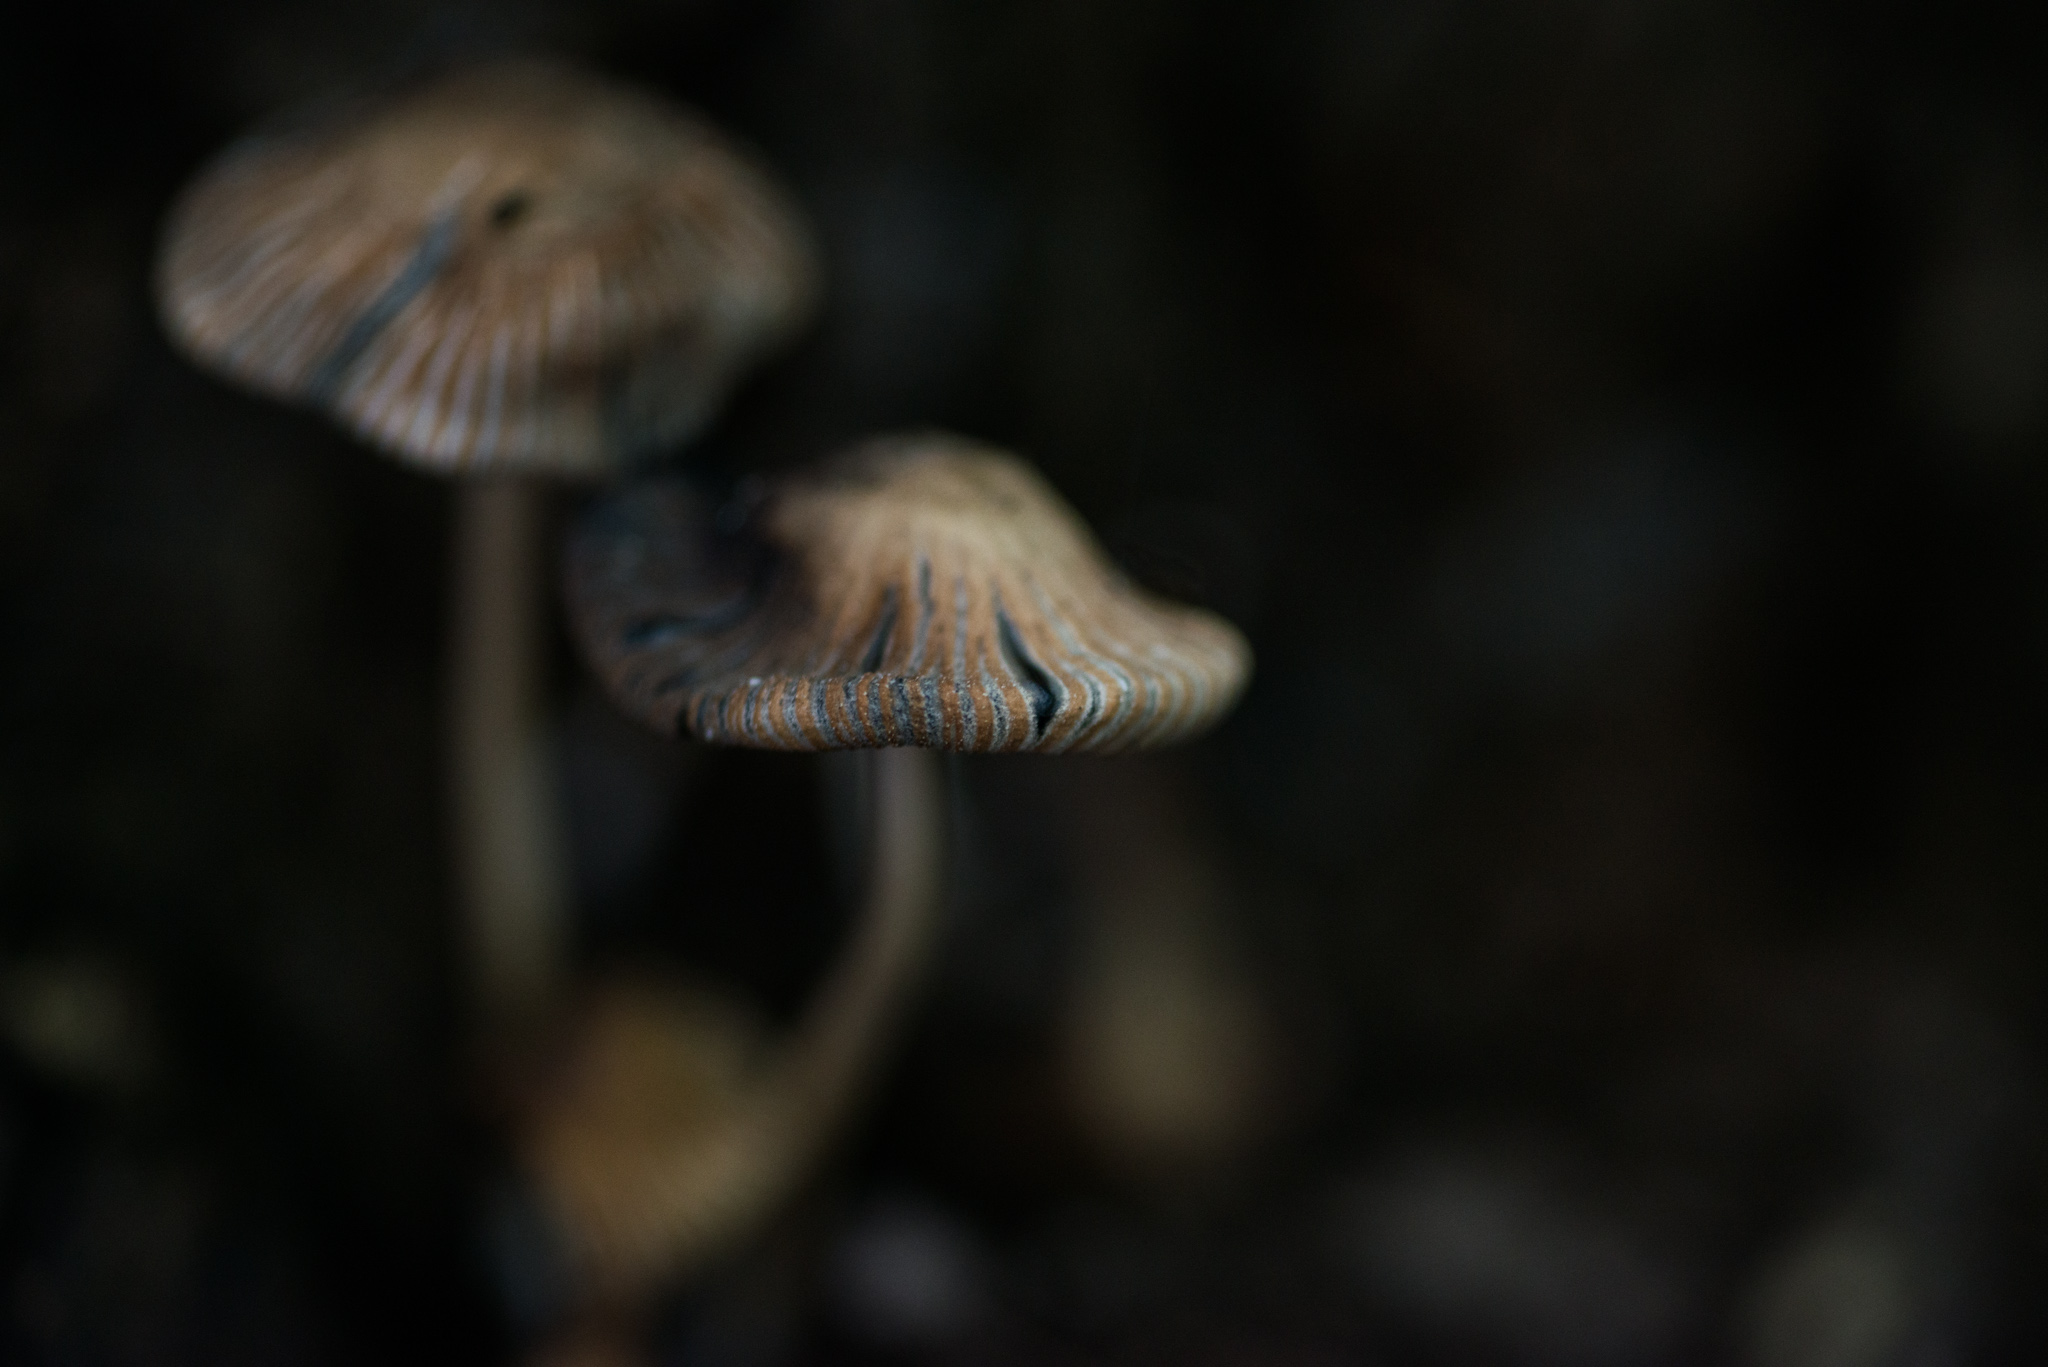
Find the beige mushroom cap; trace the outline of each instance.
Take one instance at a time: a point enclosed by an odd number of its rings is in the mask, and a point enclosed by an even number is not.
[[[1080,519],[1029,466],[1009,454],[953,435],[931,434],[873,440],[789,481],[770,495],[757,518],[768,559],[757,563],[712,529],[703,502],[673,483],[627,494],[589,520],[570,546],[570,601],[580,640],[618,702],[658,730],[784,751],[910,745],[961,751],[1108,750],[1175,743],[1212,724],[1233,706],[1248,677],[1252,656],[1241,634],[1213,614],[1161,601],[1133,585],[1110,564]]]
[[[815,291],[814,252],[787,196],[700,121],[664,101],[549,62],[511,59],[466,69],[306,127],[255,135],[231,147],[186,190],[168,221],[157,277],[160,310],[171,335],[197,362],[262,392],[322,406],[366,439],[418,465],[448,472],[477,468],[591,477],[697,430],[741,371],[805,320]]]

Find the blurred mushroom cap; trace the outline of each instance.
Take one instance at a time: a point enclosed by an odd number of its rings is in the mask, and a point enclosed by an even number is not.
[[[747,364],[792,332],[808,314],[817,276],[807,235],[786,196],[711,129],[671,104],[560,65],[520,58],[465,69],[321,120],[254,135],[229,148],[182,196],[167,224],[156,284],[168,332],[198,363],[262,392],[323,407],[360,435],[406,460],[443,472],[477,468],[591,477],[694,433]]]
[[[1250,672],[1251,652],[1239,632],[1210,613],[1161,601],[1131,584],[1110,564],[1078,517],[1027,464],[997,449],[941,433],[875,439],[789,480],[770,493],[755,520],[759,547],[720,532],[705,501],[678,483],[649,483],[602,502],[578,529],[570,549],[570,602],[580,640],[616,702],[659,731],[785,751],[912,745],[960,751],[1107,750],[1174,743],[1212,724],[1234,704]]]
[[[610,981],[592,991],[555,1078],[533,1098],[517,1138],[523,1166],[563,1242],[574,1277],[597,1289],[642,1283],[659,1269],[697,1265],[755,1218],[792,1167],[760,1077],[768,1058],[764,1031],[739,1005],[710,990],[671,981]]]

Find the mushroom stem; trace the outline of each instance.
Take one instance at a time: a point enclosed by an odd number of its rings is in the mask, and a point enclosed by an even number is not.
[[[544,1098],[522,1138],[525,1162],[565,1242],[584,1306],[613,1316],[644,1302],[668,1278],[695,1271],[764,1221],[799,1185],[844,1125],[927,954],[939,916],[942,782],[934,754],[904,748],[867,755],[874,818],[863,898],[850,941],[798,1023],[760,1066],[721,1099],[705,1095],[703,1066],[689,1067],[705,1040],[680,1031],[675,993],[657,1001],[616,992],[594,1012],[563,1086]]]
[[[762,1107],[774,1109],[776,1127],[791,1138],[790,1167],[799,1170],[829,1138],[831,1124],[848,1109],[925,958],[938,917],[941,856],[940,802],[943,785],[936,754],[922,748],[891,748],[857,752],[869,766],[874,824],[865,891],[855,935],[791,1034],[762,1093]]]
[[[544,723],[547,579],[547,489],[535,478],[503,477],[467,480],[457,488],[451,676],[451,750],[454,848],[472,995],[482,1028],[491,1039],[528,1033],[544,1017],[555,994],[567,918],[567,861],[555,771]]]
[[[767,1216],[799,1185],[842,1129],[924,960],[938,921],[942,842],[940,812],[941,776],[936,755],[922,748],[866,751],[873,823],[865,886],[852,939],[796,1025],[746,1093],[720,1142],[690,1144],[673,1151],[674,1170],[644,1195],[666,1192],[681,1198],[663,1212],[657,1201],[651,1208],[669,1221],[657,1261],[637,1271],[643,1288],[669,1271],[691,1271]]]

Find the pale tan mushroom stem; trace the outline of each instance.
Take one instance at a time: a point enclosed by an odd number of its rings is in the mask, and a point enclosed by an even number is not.
[[[457,486],[450,706],[451,777],[457,876],[475,1002],[487,1037],[524,1033],[544,1018],[556,995],[567,930],[568,864],[556,771],[545,724],[546,605],[552,577],[546,532],[548,490],[540,479],[508,476],[468,480]]]
[[[600,1004],[570,1075],[532,1117],[522,1144],[528,1169],[565,1237],[583,1298],[598,1316],[580,1327],[616,1321],[673,1276],[694,1271],[760,1226],[800,1184],[847,1121],[932,941],[940,902],[941,830],[939,760],[924,749],[890,749],[867,754],[874,817],[865,890],[851,939],[801,1019],[762,1062],[728,1084],[716,1083],[720,1037],[690,1026],[683,996],[618,993]]]
[[[664,1227],[643,1268],[618,1268],[626,1280],[649,1285],[673,1267],[686,1271],[715,1255],[773,1211],[803,1179],[839,1130],[871,1069],[909,985],[915,982],[938,917],[940,875],[940,781],[937,758],[927,750],[908,748],[873,751],[870,762],[875,824],[867,884],[853,939],[786,1042],[742,1101],[733,1123],[716,1142],[679,1145],[671,1152],[672,1170],[638,1193]]]
[[[916,980],[937,921],[941,868],[941,778],[937,755],[920,747],[867,751],[861,758],[870,765],[875,821],[870,869],[857,934],[793,1032],[762,1102],[779,1113],[771,1123],[792,1139],[791,1168],[800,1170],[828,1139],[833,1119],[846,1111],[890,1027],[907,985]]]

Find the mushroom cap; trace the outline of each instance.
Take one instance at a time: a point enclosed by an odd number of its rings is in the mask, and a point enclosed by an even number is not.
[[[1162,601],[1131,584],[1112,566],[1078,517],[1027,464],[999,450],[950,435],[877,438],[786,482],[770,494],[755,518],[758,547],[718,530],[707,501],[676,481],[641,484],[598,505],[571,537],[568,594],[578,638],[617,702],[658,731],[783,751],[914,745],[958,751],[1109,750],[1174,743],[1212,724],[1232,706],[1248,678],[1252,655],[1242,635],[1214,614]]]
[[[691,983],[612,980],[594,990],[555,1073],[532,1098],[516,1141],[529,1179],[554,1221],[572,1272],[601,1290],[646,1283],[674,1264],[697,1265],[750,1223],[779,1192],[788,1167],[777,1144],[762,1142],[758,1099],[772,1055],[766,1034],[741,1004]]]
[[[808,237],[786,195],[701,121],[662,100],[555,64],[520,58],[467,68],[312,123],[255,134],[232,146],[183,193],[168,222],[156,277],[160,309],[170,335],[196,362],[264,393],[321,406],[364,438],[411,462],[444,472],[475,468],[593,477],[696,431],[743,368],[807,317],[817,274]]]

